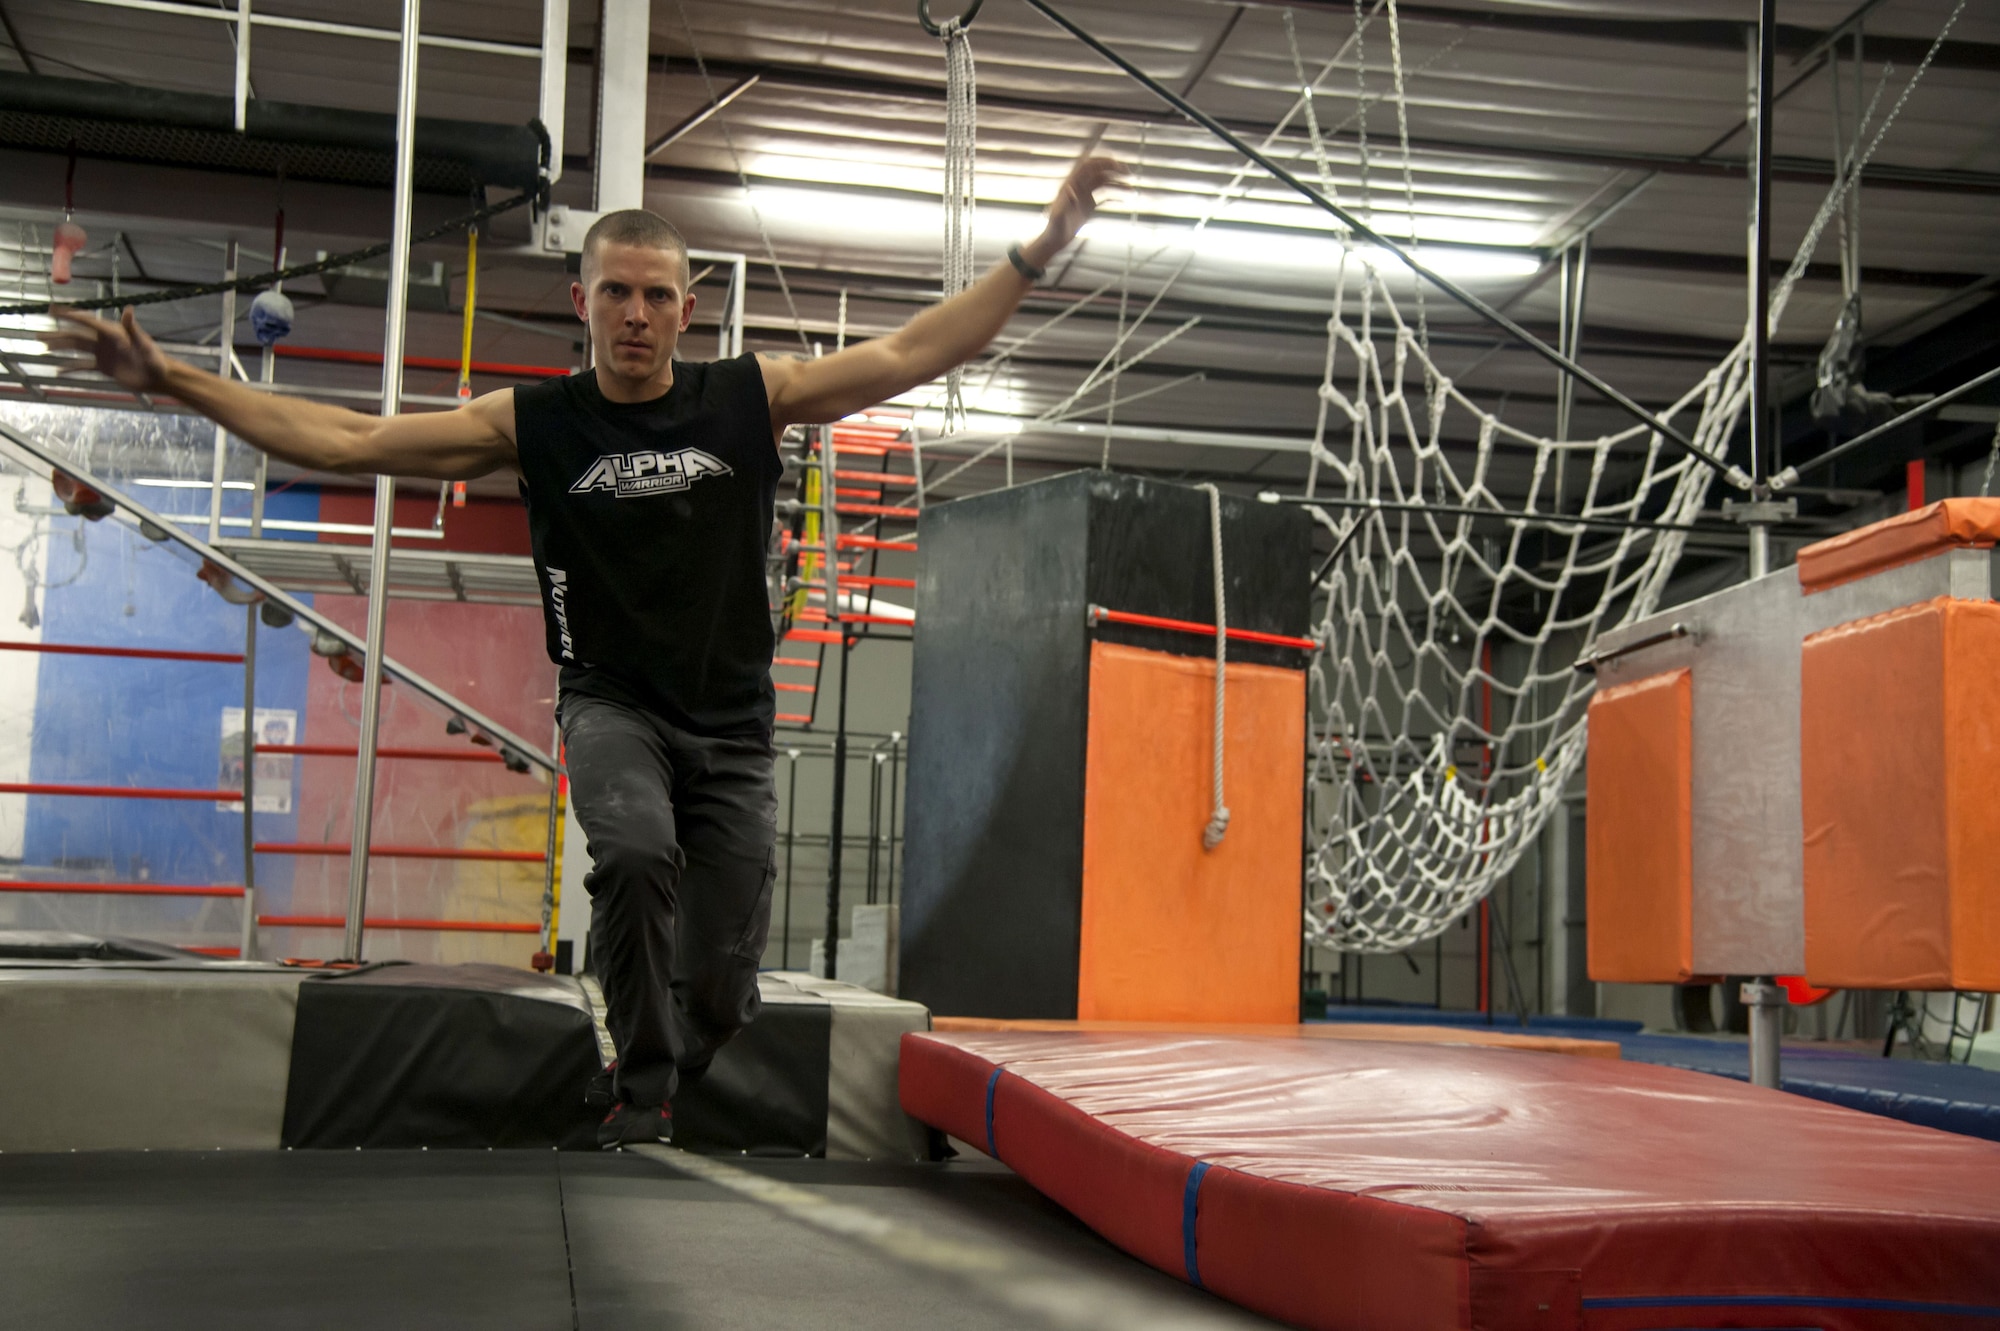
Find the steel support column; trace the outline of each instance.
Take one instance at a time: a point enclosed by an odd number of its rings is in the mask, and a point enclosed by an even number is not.
[[[599,29],[597,121],[596,125],[594,207],[599,213],[644,206],[645,147],[650,7],[648,0],[602,0]]]
[[[364,927],[386,627],[387,587],[395,493],[393,476],[381,476],[376,479],[360,729],[353,805],[349,884],[343,955],[356,962],[363,958]],[[390,267],[386,307],[381,415],[397,415],[401,398],[407,308],[415,127],[421,0],[404,0],[400,48],[395,173]]]
[[[256,734],[255,714],[257,633],[261,606],[254,603],[244,607],[246,619],[246,634],[244,652],[243,728],[242,734],[243,790],[242,840],[243,866],[242,876],[244,888],[239,959],[246,961],[257,959],[254,810],[255,790]]]
[[[540,88],[538,118],[550,139],[550,160],[546,169],[546,177],[550,184],[560,178],[563,169],[568,52],[569,0],[544,0],[541,51]]]

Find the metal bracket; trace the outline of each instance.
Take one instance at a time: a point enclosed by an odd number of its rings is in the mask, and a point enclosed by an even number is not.
[[[1601,665],[1626,655],[1671,641],[1688,638],[1698,644],[1702,638],[1699,629],[1677,621],[1664,631],[1605,652],[1592,653],[1578,659],[1571,668],[1580,673],[1594,674]]]
[[[1798,514],[1797,499],[1754,499],[1741,501],[1725,498],[1720,506],[1722,519],[1745,525],[1769,524],[1794,520]]]

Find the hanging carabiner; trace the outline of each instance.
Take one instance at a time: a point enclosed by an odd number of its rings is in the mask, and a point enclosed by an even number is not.
[[[929,9],[929,0],[918,0],[918,15],[921,26],[933,37],[942,38],[945,30],[931,19]],[[965,12],[955,21],[961,30],[969,28],[979,12],[984,0],[972,0]]]

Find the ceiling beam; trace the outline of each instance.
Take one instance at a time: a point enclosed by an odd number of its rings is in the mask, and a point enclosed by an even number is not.
[[[1429,3],[1400,3],[1397,10],[1402,21],[1520,33],[1727,52],[1740,59],[1746,48],[1746,30],[1755,27],[1748,21],[1642,18],[1616,18],[1519,9],[1497,9]],[[1933,63],[1936,67],[2000,73],[2000,44],[1952,39],[1941,44]],[[1869,30],[1865,48],[1871,61],[1892,61],[1907,68],[1922,60],[1932,43],[1930,38],[1894,36]],[[1776,53],[1794,60],[1816,55],[1831,33],[1801,25],[1778,24]],[[1352,19],[1352,0],[1248,0],[1252,5],[1329,12]]]
[[[1410,140],[1413,153],[1578,165],[1607,170],[1648,170],[1664,174],[1730,178],[1743,176],[1748,168],[1744,158],[1602,149],[1521,141],[1483,141],[1413,135]],[[710,78],[735,80],[756,79],[764,88],[784,88],[943,105],[943,83],[818,67],[706,58]],[[979,90],[982,108],[1087,121],[1181,127],[1181,118],[1155,109],[1056,97],[1021,96],[988,85]],[[1863,186],[1949,193],[2000,194],[2000,173],[1911,167],[1872,161],[1863,174]],[[1831,160],[1805,157],[1778,157],[1773,160],[1774,179],[1822,184],[1835,178]],[[686,58],[654,55],[650,62],[653,73],[694,78],[698,71]],[[1266,123],[1222,117],[1219,122],[1237,134],[1261,139],[1271,128]],[[571,47],[571,63],[589,65],[593,48]],[[1280,142],[1306,142],[1302,130],[1282,135]],[[1353,135],[1326,134],[1328,143],[1351,143]]]

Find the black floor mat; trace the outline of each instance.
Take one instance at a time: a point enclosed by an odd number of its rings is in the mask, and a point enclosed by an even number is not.
[[[40,1331],[112,1327],[183,1329],[578,1331],[916,1331],[1025,1331],[1042,1326],[1268,1326],[1119,1253],[1000,1166],[978,1159],[936,1166],[723,1157],[734,1167],[971,1247],[987,1247],[1064,1298],[1100,1310],[1091,1319],[1047,1318],[971,1287],[953,1275],[803,1223],[769,1206],[632,1153],[481,1151],[317,1151],[0,1155],[0,1328]]]
[[[114,1327],[358,1331],[362,1328],[426,1328],[432,1331],[571,1331],[573,1320],[554,1151],[534,1152],[284,1152],[122,1153],[0,1156],[0,1326],[50,1330]]]

